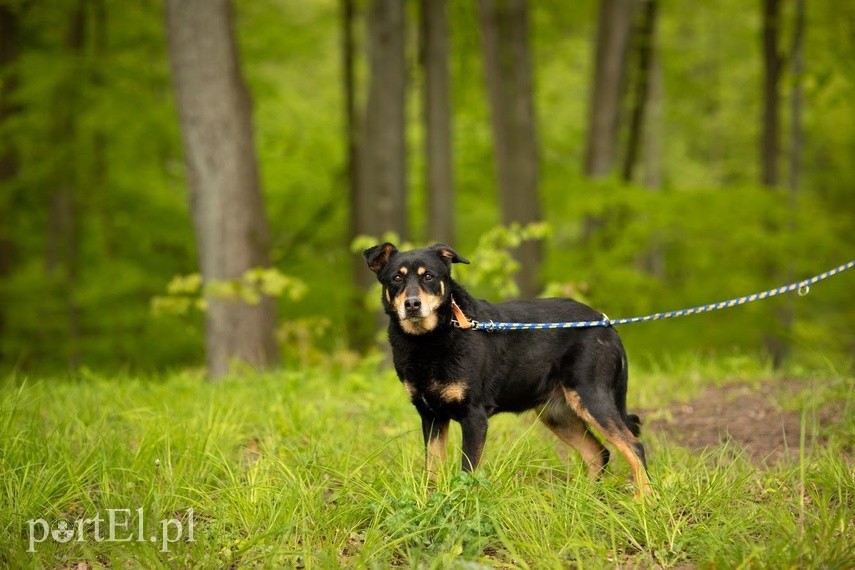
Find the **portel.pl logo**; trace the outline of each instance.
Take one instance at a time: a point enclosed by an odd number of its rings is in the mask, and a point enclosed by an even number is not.
[[[98,542],[141,542],[157,544],[161,552],[169,552],[170,546],[179,541],[194,542],[194,512],[192,508],[187,509],[185,521],[175,518],[161,520],[157,532],[146,534],[145,529],[143,508],[138,508],[135,512],[137,517],[131,518],[131,509],[106,509],[106,518],[99,513],[90,518],[79,518],[73,521],[59,520],[49,523],[45,518],[27,520],[29,546],[26,552],[36,552],[36,545],[49,540],[57,543],[84,542],[91,540]]]

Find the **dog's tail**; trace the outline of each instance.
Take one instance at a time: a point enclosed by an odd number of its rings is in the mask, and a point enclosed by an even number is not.
[[[634,436],[639,437],[641,433],[641,420],[639,416],[635,414],[629,414],[625,416],[625,423],[627,427],[632,433]]]

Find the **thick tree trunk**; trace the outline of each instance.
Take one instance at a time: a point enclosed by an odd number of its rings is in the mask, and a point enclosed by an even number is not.
[[[615,167],[617,158],[618,136],[621,119],[622,101],[625,84],[628,54],[636,0],[601,0],[598,21],[594,66],[594,78],[589,107],[588,127],[584,171],[587,176],[595,178],[609,175]]]
[[[269,239],[253,144],[250,97],[241,75],[232,21],[232,8],[228,0],[166,0],[166,22],[169,53],[176,92],[192,214],[202,275],[206,282],[238,279],[247,269],[269,265]],[[206,319],[206,350],[209,373],[213,379],[225,375],[234,359],[261,368],[276,364],[275,325],[275,302],[267,297],[254,306],[235,299],[210,299]]]
[[[494,142],[494,161],[496,166],[503,220],[506,225],[515,222],[525,224],[541,220],[540,198],[538,193],[539,177],[538,149],[533,101],[532,70],[528,39],[528,0],[479,0],[478,6],[482,37],[482,49],[487,89],[490,102]],[[542,248],[538,242],[526,242],[514,253],[522,268],[517,281],[523,297],[531,297],[539,293],[539,273],[542,260]]]
[[[359,183],[359,195],[356,203],[356,233],[378,236],[386,231],[395,231],[403,240],[408,237],[408,212],[406,196],[405,94],[406,86],[405,51],[405,3],[398,0],[372,0],[368,15],[369,88],[360,146]]]
[[[448,29],[446,15],[446,0],[421,0],[421,60],[425,73],[424,102],[424,115],[426,138],[426,186],[428,206],[428,217],[427,230],[429,240],[453,243],[455,238],[455,227],[451,127],[450,83],[448,67],[449,52]]]
[[[367,235],[379,238],[386,232],[393,231],[402,239],[408,239],[409,230],[406,185],[405,104],[406,94],[405,40],[406,36],[406,3],[399,0],[371,0],[367,18],[368,90],[365,112],[359,129],[357,178],[351,200],[351,236]],[[351,343],[359,348],[367,346],[377,328],[382,326],[382,314],[378,312],[375,320],[364,318],[364,294],[377,280],[367,269],[361,256],[354,255],[354,276],[357,289],[355,306],[357,317],[351,323]]]

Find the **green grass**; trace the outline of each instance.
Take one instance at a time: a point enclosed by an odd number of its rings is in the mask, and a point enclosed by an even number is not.
[[[657,494],[651,501],[634,501],[626,464],[617,458],[601,482],[589,482],[576,455],[566,458],[555,441],[530,415],[493,418],[483,467],[473,475],[459,473],[459,427],[452,428],[450,460],[435,484],[425,480],[418,419],[393,375],[368,362],[349,372],[324,369],[280,372],[209,385],[193,372],[154,378],[104,378],[86,372],[74,380],[8,378],[0,387],[0,567],[94,567],[281,567],[568,568],[656,567],[771,568],[855,568],[855,498],[853,378],[835,375],[806,396],[795,395],[787,405],[802,410],[804,434],[799,461],[759,469],[737,449],[722,447],[698,455],[647,434],[650,468]],[[633,406],[653,407],[688,397],[705,383],[759,377],[768,372],[736,360],[714,368],[683,363],[632,378]],[[48,538],[29,551],[29,520],[45,519],[54,530],[60,520],[107,519],[109,509],[120,509],[115,536],[130,542],[96,541],[92,526],[84,527],[83,540],[60,543]],[[832,401],[844,407],[842,423],[823,430],[826,446],[809,448],[818,408]],[[194,541],[179,540],[162,549],[162,520],[180,520],[185,538],[193,508]]]

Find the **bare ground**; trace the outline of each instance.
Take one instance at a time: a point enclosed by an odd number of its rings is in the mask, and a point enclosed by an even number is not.
[[[780,380],[753,384],[735,384],[708,388],[690,402],[672,404],[668,408],[643,412],[642,418],[647,418],[643,429],[648,433],[655,433],[695,451],[701,451],[709,447],[717,447],[725,443],[735,444],[735,452],[745,451],[754,464],[771,464],[783,460],[798,460],[803,419],[800,412],[785,409],[781,404],[782,399],[809,389],[803,382],[792,380]],[[842,412],[842,407],[828,406],[817,411],[816,421],[820,428],[838,421]],[[806,446],[823,445],[822,437],[815,437],[810,427],[806,433]],[[808,425],[813,426],[813,417]]]

